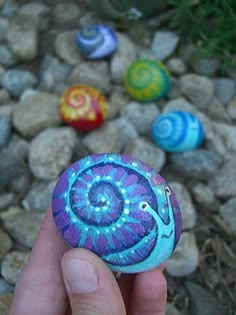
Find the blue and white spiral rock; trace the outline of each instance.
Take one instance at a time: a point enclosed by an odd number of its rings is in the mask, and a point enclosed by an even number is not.
[[[181,152],[185,151],[192,150],[200,146],[203,142],[205,136],[203,127],[199,119],[194,115],[188,112],[180,111],[173,111],[158,116],[154,121],[152,125],[151,131],[152,139],[159,147],[168,152]]]
[[[104,58],[109,56],[115,52],[117,48],[117,37],[113,30],[109,27],[105,25],[99,24],[90,25],[82,28],[76,36],[76,40],[80,51],[85,58],[90,59],[95,59]]]
[[[181,231],[181,215],[177,199],[165,180],[151,167],[136,159],[123,155],[107,153],[90,155],[72,164],[60,177],[53,193],[52,204],[53,216],[57,227],[66,242],[72,247],[81,247],[91,250],[102,258],[113,271],[132,273],[140,272],[154,268],[170,257],[179,239]]]

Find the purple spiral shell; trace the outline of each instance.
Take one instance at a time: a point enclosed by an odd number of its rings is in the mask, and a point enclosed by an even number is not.
[[[52,205],[54,220],[65,241],[72,247],[85,247],[98,255],[114,270],[125,272],[138,272],[153,268],[169,257],[174,249],[180,236],[181,224],[181,217],[178,203],[174,194],[164,179],[153,169],[139,160],[124,155],[112,154],[95,154],[86,157],[71,165],[60,177],[53,193]]]

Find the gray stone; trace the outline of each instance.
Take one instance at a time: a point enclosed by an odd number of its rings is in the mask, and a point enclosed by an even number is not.
[[[217,201],[211,188],[205,184],[201,183],[202,182],[197,182],[196,184],[191,186],[191,191],[194,199],[201,207],[201,209],[205,209],[211,211],[216,211],[219,206],[218,202]]]
[[[178,311],[175,307],[175,306],[169,303],[167,303],[166,311],[166,315],[184,315]]]
[[[52,180],[57,178],[60,174],[68,165],[71,161],[72,155],[75,148],[76,136],[76,132],[72,128],[68,127],[52,127],[44,130],[40,133],[34,138],[30,145],[29,154],[29,165],[31,170],[35,177],[47,180]]]
[[[135,45],[125,34],[117,33],[118,41],[118,48],[116,52],[111,58],[110,67],[111,77],[113,82],[118,83],[118,84],[123,83],[124,77],[128,67],[137,57],[138,53],[137,47]]]
[[[230,199],[220,207],[219,212],[230,231],[235,237],[236,235],[236,217],[235,213],[236,205],[236,197]]]
[[[226,110],[225,111],[225,106],[215,97],[213,97],[213,98],[209,103],[206,109],[204,110],[207,115],[212,119],[223,122],[230,122],[231,120],[230,116]]]
[[[223,307],[217,299],[215,293],[213,293],[208,289],[204,288],[197,284],[193,282],[186,282],[186,287],[190,297],[192,309],[192,313],[190,314],[197,315],[208,315],[212,314],[217,315],[224,315],[226,314]]]
[[[156,105],[152,103],[146,104],[145,105],[135,102],[131,102],[125,106],[121,112],[121,115],[130,121],[134,126],[140,135],[143,135],[147,133],[150,133],[150,127],[155,119],[160,113]]]
[[[113,120],[114,124],[116,124],[119,129],[120,134],[123,136],[123,146],[125,147],[128,142],[138,137],[138,134],[134,126],[126,119],[122,117],[116,118],[118,119]]]
[[[78,85],[83,84],[95,87],[101,91],[106,94],[110,91],[111,87],[110,83],[109,70],[108,63],[104,61],[88,61],[85,63],[83,63],[74,68],[68,78],[68,83],[71,85]]]
[[[187,68],[185,64],[181,59],[173,57],[174,58],[169,59],[167,63],[167,66],[170,72],[175,75],[179,76],[185,74],[187,70]]]
[[[83,57],[82,57],[76,44],[75,38],[77,33],[77,31],[64,31],[66,32],[59,33],[56,38],[54,43],[56,55],[68,64],[74,66],[75,66],[83,62]]]
[[[194,74],[186,74],[180,78],[180,89],[181,93],[189,99],[195,106],[201,110],[206,108],[206,107],[209,103],[213,97],[214,93],[214,89],[213,84],[211,80],[205,77]]]
[[[38,134],[42,130],[48,127],[53,126],[59,125],[61,122],[59,111],[59,99],[55,95],[47,93],[38,93],[31,96],[29,96],[23,99],[13,112],[13,122],[14,126],[19,133],[26,137],[32,137]]]
[[[16,65],[18,61],[17,60],[9,48],[5,45],[0,45],[0,64],[3,66],[7,68]]]
[[[202,59],[194,59],[191,63],[191,65],[195,73],[206,76],[210,76],[215,74],[219,69],[220,65],[220,61],[218,59],[208,58],[204,58]]]
[[[8,292],[12,292],[14,291],[14,287],[7,282],[2,278],[0,276],[0,294]]]
[[[155,55],[157,59],[162,61],[164,60],[173,54],[178,44],[179,40],[179,38],[177,34],[169,31],[157,31],[154,35],[153,42],[152,40],[151,48]]]
[[[13,202],[14,201],[15,201],[16,196],[17,195],[11,192],[6,192],[2,191],[4,192],[0,192],[0,211],[3,210],[4,210],[10,206]]]
[[[236,196],[236,161],[234,157],[232,157],[232,159],[224,163],[218,170],[214,176],[213,176],[209,182],[209,184],[211,188],[217,197],[224,198],[228,198]]]
[[[152,143],[149,139],[143,137],[139,137],[134,139],[127,143],[127,144],[124,151],[125,154],[130,155],[136,158],[141,160],[146,163],[152,167],[157,171],[160,171],[163,167],[165,163],[166,157],[165,152],[163,151]]]
[[[5,146],[8,142],[10,138],[11,134],[12,125],[10,117],[4,116],[0,116],[0,149]]]
[[[27,194],[22,201],[22,203],[23,207],[27,210],[31,210],[32,209],[44,211],[49,207],[51,200],[52,193],[56,183],[55,181],[50,182],[46,181],[42,181],[35,179],[37,180],[34,180]]]
[[[13,245],[13,243],[11,239],[7,233],[2,229],[0,227],[0,245],[1,243],[0,252],[0,261],[1,261],[3,257],[8,253],[6,252],[9,252]]]
[[[37,236],[44,217],[44,212],[40,211],[33,210],[28,212],[22,209],[13,207],[6,212],[1,212],[0,216],[3,222],[3,225],[6,230],[11,236],[14,239],[21,244],[29,248],[31,248],[33,245]]]
[[[7,315],[10,313],[8,312],[11,304],[13,300],[14,294],[11,292],[5,292],[0,294],[0,314],[3,315]]]
[[[17,134],[13,134],[8,144],[8,147],[7,147],[11,155],[19,158],[17,159],[20,160],[26,159],[26,158],[28,154],[29,144],[26,140],[22,138],[18,135]]]
[[[38,50],[38,40],[37,25],[35,21],[34,17],[30,17],[29,15],[17,15],[11,22],[6,34],[6,39],[10,48],[14,54],[19,60],[24,61],[28,61],[33,60],[37,56]]]
[[[220,101],[222,104],[227,105],[232,99],[235,94],[236,90],[236,87],[234,81],[228,78],[218,78],[213,80],[214,87],[214,91],[216,96]]]
[[[118,115],[119,115],[123,108],[125,107],[129,100],[129,98],[126,91],[123,86],[116,85],[118,86],[113,86],[110,94],[109,101],[110,106],[108,106],[108,119],[113,119]]]
[[[80,10],[78,5],[74,3],[63,2],[58,4],[55,6],[53,14],[54,16],[54,20],[56,23],[64,25],[69,24],[73,22],[77,22],[79,19],[80,14]]]
[[[5,1],[6,0],[0,0],[0,9],[1,9]]]
[[[174,168],[176,170],[182,174],[189,177],[198,179],[203,180],[207,180],[217,172],[222,162],[221,158],[218,154],[213,151],[202,149],[197,149],[195,150],[178,153],[171,154],[171,161]]]
[[[64,63],[61,63],[57,58],[47,55],[43,58],[43,60],[40,71],[40,80],[39,89],[45,91],[51,91],[56,83],[60,82],[64,82],[68,76],[71,70],[70,66]]]
[[[48,28],[51,17],[50,18],[51,12],[51,11],[49,7],[42,3],[39,3],[35,1],[35,2],[26,3],[19,8],[18,13],[19,14],[26,16],[33,17],[36,22],[37,26],[37,28],[41,31],[43,31],[47,29]]]
[[[8,147],[1,151],[0,158],[0,189],[4,187],[12,181],[19,173],[20,166],[19,163],[19,157],[14,155],[14,154]]]
[[[65,91],[69,89],[70,87],[70,85],[66,83],[62,82],[57,82],[59,83],[55,83],[54,88],[53,86],[52,92],[56,95],[60,97],[65,93]]]
[[[151,49],[144,48],[140,48],[139,52],[138,53],[138,57],[141,59],[156,59],[155,55]]]
[[[2,87],[6,89],[11,95],[15,97],[19,97],[23,92],[26,89],[34,87],[37,83],[37,78],[31,72],[24,70],[7,70],[0,78],[0,79]]]
[[[182,184],[178,182],[171,182],[169,183],[174,192],[175,193],[178,200],[182,215],[182,223],[183,229],[192,229],[196,224],[197,216],[196,211],[189,192],[186,187]]]
[[[236,120],[236,95],[228,105],[227,107],[227,111],[230,116],[233,120]]]
[[[5,103],[9,102],[10,97],[8,92],[4,89],[0,89],[0,105],[7,104]]]
[[[105,122],[100,128],[85,135],[82,142],[83,142],[84,147],[91,153],[100,153],[109,152],[120,153],[121,150],[123,146],[123,137],[120,133],[119,128],[115,123],[111,122]]]
[[[5,18],[1,17],[0,18],[0,42],[4,40],[6,35],[6,32],[9,26],[9,20]]]
[[[6,255],[2,261],[1,266],[1,273],[4,279],[9,283],[15,285],[18,278],[29,256],[29,253],[24,252],[20,251],[12,251]]]
[[[4,4],[2,8],[1,13],[3,16],[11,18],[15,15],[17,11],[19,6],[18,5],[16,0],[5,0]]]
[[[196,241],[196,238],[193,232],[183,232],[180,237],[180,239],[174,252],[170,259],[167,262],[166,271],[171,275],[175,277],[184,277],[190,274],[196,270],[198,266],[199,262],[199,252]]]

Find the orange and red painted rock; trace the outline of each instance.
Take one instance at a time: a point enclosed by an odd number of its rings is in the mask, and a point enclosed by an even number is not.
[[[103,123],[107,116],[107,103],[106,98],[102,95],[100,91],[92,87],[84,85],[78,85],[68,89],[64,94],[61,99],[60,104],[60,113],[63,120],[69,125],[79,130],[84,131],[89,131],[94,129],[98,127]]]

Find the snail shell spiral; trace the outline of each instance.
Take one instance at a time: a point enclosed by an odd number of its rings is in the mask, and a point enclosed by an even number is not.
[[[54,220],[65,241],[72,247],[81,247],[89,249],[101,257],[114,271],[127,272],[138,272],[154,268],[159,265],[170,256],[180,236],[181,224],[181,216],[178,203],[172,191],[165,181],[156,171],[140,161],[124,155],[112,154],[95,154],[86,157],[71,165],[60,177],[53,194],[52,205]]]
[[[142,102],[146,102],[155,101],[161,98],[166,96],[170,89],[171,85],[169,73],[163,64],[154,60],[148,59],[141,59],[132,63],[128,69],[125,78],[125,85],[129,94],[135,99]]]
[[[100,24],[90,25],[85,27],[81,29],[79,33],[77,34],[76,39],[78,46],[83,56],[89,59],[94,59],[101,58],[109,56],[114,53],[117,47],[117,38],[115,34],[111,28],[107,26]]]
[[[194,149],[202,144],[204,137],[204,133],[202,125],[198,118],[192,114],[187,112],[177,111],[173,111],[161,115],[157,117],[152,126],[152,137],[155,142],[163,149],[170,152],[179,152]]]

